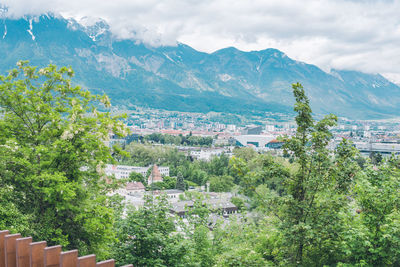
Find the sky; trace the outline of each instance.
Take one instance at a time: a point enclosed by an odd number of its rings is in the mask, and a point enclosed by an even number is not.
[[[15,17],[20,17],[27,14],[34,15],[50,12],[61,14],[65,17],[72,17],[78,20],[84,17],[101,18],[108,22],[113,33],[120,38],[131,38],[153,46],[164,45],[174,45],[178,42],[185,43],[200,51],[209,52],[231,46],[246,51],[277,48],[293,59],[316,65],[328,72],[331,68],[357,70],[370,73],[380,73],[391,80],[400,83],[400,0],[394,0],[233,0],[66,0],[0,0],[2,4],[8,7],[8,14]]]

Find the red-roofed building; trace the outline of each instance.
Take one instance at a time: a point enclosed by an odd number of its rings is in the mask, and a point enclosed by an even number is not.
[[[128,193],[131,192],[145,191],[145,186],[140,182],[128,182],[126,186],[126,190]]]
[[[160,133],[166,134],[178,136],[179,135],[186,135],[190,132],[186,131],[177,130],[169,129],[164,129],[160,131],[162,132]]]
[[[157,165],[155,163],[153,167],[153,168],[148,178],[148,185],[149,185],[155,182],[162,182],[163,180],[163,179]]]
[[[280,141],[276,139],[274,139],[270,141],[266,146],[267,147],[273,149],[281,149],[284,143],[285,142]]]

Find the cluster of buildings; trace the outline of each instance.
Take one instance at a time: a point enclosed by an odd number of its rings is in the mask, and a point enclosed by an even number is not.
[[[182,218],[186,217],[188,211],[194,207],[194,200],[185,200],[184,195],[184,191],[176,189],[146,191],[146,187],[140,182],[135,181],[133,182],[128,182],[124,188],[119,189],[115,192],[125,197],[126,202],[137,207],[144,205],[144,197],[146,194],[155,195],[165,195],[170,203],[171,204],[170,211],[171,214],[175,214]],[[147,178],[148,185],[157,182],[162,182],[164,176],[169,175],[169,167],[159,167],[155,165],[147,167],[143,167],[120,165],[107,165],[105,172],[107,176],[113,176],[118,179],[128,178],[130,173],[136,172],[146,177],[147,172],[151,167],[151,171]],[[229,215],[238,213],[238,209],[230,200],[231,195],[230,194],[206,192],[205,188],[192,189],[204,195],[204,199],[201,203],[208,207],[212,213],[217,214],[225,218],[229,217]]]
[[[225,123],[217,120],[209,114],[152,110],[148,110],[139,110],[135,114],[131,114],[128,124],[133,134],[130,138],[122,140],[118,139],[111,139],[109,142],[111,146],[114,143],[128,143],[133,140],[139,140],[139,137],[154,133],[160,133],[172,135],[189,135],[207,137],[213,137],[213,144],[209,147],[200,147],[178,146],[179,150],[184,151],[194,159],[203,160],[209,160],[215,156],[220,156],[221,154],[230,155],[234,147],[250,147],[260,152],[267,151],[273,151],[273,153],[278,155],[282,153],[282,142],[278,137],[285,136],[291,136],[295,134],[296,126],[294,122],[286,120],[281,122],[273,121],[266,119],[263,121],[257,120],[255,124],[243,126],[241,121],[235,123],[232,120]],[[376,152],[389,155],[390,153],[400,154],[400,124],[396,121],[355,121],[344,118],[339,118],[339,124],[331,129],[334,136],[334,141],[330,143],[330,148],[334,149],[340,141],[344,138],[352,140],[354,144],[362,153],[366,154],[372,152]],[[137,169],[136,172],[142,173],[148,171]]]
[[[208,207],[211,212],[222,215],[224,217],[229,217],[229,215],[238,213],[238,208],[232,203],[229,200],[216,197],[212,198],[208,198],[202,201],[202,204]],[[171,213],[177,215],[182,218],[186,217],[188,212],[193,208],[195,204],[193,200],[182,200],[184,201],[179,201],[172,203],[170,210]]]
[[[296,131],[296,125],[288,122],[241,126],[233,124],[226,124],[209,120],[206,114],[192,114],[167,112],[163,115],[152,112],[132,115],[129,122],[129,126],[136,137],[154,133],[161,133],[173,135],[186,135],[190,134],[195,136],[212,137],[214,142],[211,147],[174,146],[180,151],[184,152],[193,159],[209,161],[216,156],[226,155],[231,156],[234,147],[250,147],[259,152],[272,151],[281,154],[283,143],[279,137],[284,136],[293,136]],[[383,123],[361,122],[345,120],[340,120],[339,125],[332,128],[333,139],[329,146],[333,150],[343,138],[352,140],[354,145],[363,153],[367,155],[371,152],[377,152],[383,154],[400,154],[400,126],[399,122],[389,123]],[[187,217],[187,213],[195,205],[194,201],[186,198],[184,191],[175,189],[147,191],[147,187],[140,182],[129,182],[124,189],[120,189],[117,193],[123,195],[128,203],[137,207],[144,205],[144,195],[149,194],[156,195],[165,194],[171,205],[170,212],[183,218]],[[138,166],[114,165],[106,165],[106,175],[113,175],[118,179],[128,178],[132,172],[140,173],[146,180],[148,185],[157,182],[162,182],[164,177],[169,175],[169,168],[155,165],[146,167]],[[227,217],[238,212],[237,208],[230,200],[231,196],[208,192],[203,188],[194,189],[204,195],[203,205],[207,206],[211,212],[223,217]],[[108,142],[129,143],[132,139],[112,139]]]
[[[285,128],[289,129],[294,127],[292,123],[284,123],[270,124],[266,123],[267,119],[261,117],[257,119],[244,117],[239,115],[223,115],[216,113],[198,113],[186,112],[168,111],[152,109],[137,108],[136,111],[132,111],[127,120],[127,125],[131,128],[132,132],[142,135],[150,134],[155,132],[176,135],[180,134],[185,135],[191,133],[198,136],[213,136],[218,135],[221,133],[228,133],[232,135],[248,134],[252,134],[252,130],[245,125],[255,122],[264,131],[272,132],[276,130],[280,131]],[[277,114],[267,114],[276,118]],[[264,126],[267,124],[266,129]]]
[[[187,131],[210,132],[218,132],[227,128],[227,125],[219,122],[210,121],[210,116],[206,114],[200,113],[179,112],[171,111],[163,111],[151,109],[139,109],[133,114],[131,114],[128,120],[128,125],[132,126],[132,128],[138,131],[155,130],[159,132],[161,130],[178,130]]]
[[[155,164],[153,166],[143,167],[132,166],[122,165],[116,165],[106,164],[105,174],[108,176],[113,176],[117,179],[125,179],[129,178],[130,174],[133,172],[137,173],[141,175],[145,178],[147,177],[147,181],[147,185],[151,185],[152,183],[159,182],[163,182],[163,177],[169,176],[169,167],[160,167]],[[144,184],[138,181],[128,182],[125,187],[126,188],[119,189],[118,193],[125,195],[135,195],[139,193],[144,193],[146,188]],[[150,168],[151,168],[150,174],[147,176],[147,174]]]
[[[129,177],[129,175],[133,172],[141,174],[144,177],[148,176],[147,175],[148,170],[151,168],[151,175],[150,173],[148,185],[149,184],[150,184],[154,181],[150,178],[153,174],[153,173],[157,174],[156,177],[162,180],[161,176],[169,176],[169,167],[164,167],[155,165],[151,166],[143,167],[133,166],[121,165],[117,165],[107,164],[105,170],[105,175],[110,176],[114,175],[116,179],[130,178]]]
[[[331,130],[334,136],[333,149],[343,138],[351,140],[354,145],[362,154],[367,155],[372,152],[379,153],[383,155],[400,154],[400,123],[396,122],[369,122],[359,121],[361,122],[353,121],[343,121],[343,122]]]

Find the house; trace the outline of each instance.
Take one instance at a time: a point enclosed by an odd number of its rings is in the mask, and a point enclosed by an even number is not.
[[[168,189],[164,190],[155,190],[150,193],[153,195],[158,195],[165,194],[167,197],[170,203],[179,201],[179,196],[183,194],[184,192],[184,191],[176,189]]]
[[[140,182],[130,182],[128,183],[127,183],[125,188],[128,194],[130,193],[143,192],[145,191],[145,186]]]
[[[203,201],[203,205],[207,206],[211,213],[221,213],[224,217],[228,217],[230,214],[234,214],[237,213],[238,209],[234,204],[227,200],[219,199],[209,199]],[[192,208],[194,207],[194,202],[190,200],[186,201],[180,201],[172,204],[172,207],[170,208],[170,212],[177,215],[182,218],[186,218],[186,212]]]
[[[165,193],[169,199],[174,200],[179,200],[179,196],[183,194],[184,192],[184,191],[177,189],[165,189],[167,190],[163,190],[162,193]]]
[[[268,144],[267,142],[266,147],[270,148],[271,149],[281,149],[284,143],[285,142],[280,141],[276,139],[271,140]]]

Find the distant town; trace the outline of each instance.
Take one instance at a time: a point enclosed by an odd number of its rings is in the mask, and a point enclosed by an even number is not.
[[[216,157],[223,155],[231,157],[235,148],[248,147],[261,154],[265,153],[281,157],[283,153],[281,136],[294,136],[296,129],[295,123],[290,121],[278,121],[266,118],[263,122],[259,117],[247,125],[238,119],[236,123],[222,123],[228,119],[215,113],[211,114],[147,110],[143,112],[135,112],[130,114],[127,120],[127,125],[131,132],[126,138],[122,139],[115,137],[111,138],[108,144],[126,146],[133,142],[149,144],[155,146],[167,146],[176,149],[194,160],[209,161]],[[333,137],[328,146],[332,153],[343,138],[352,141],[353,145],[366,157],[376,156],[383,157],[400,154],[400,124],[390,121],[356,121],[340,118],[338,125],[332,128]],[[193,206],[193,200],[185,195],[185,190],[175,189],[151,189],[150,185],[156,182],[163,182],[163,177],[170,177],[170,167],[153,165],[145,166],[113,165],[108,164],[105,170],[106,175],[115,177],[117,179],[129,179],[132,173],[139,173],[146,182],[130,181],[122,188],[113,193],[119,194],[125,198],[126,203],[139,208],[145,204],[145,195],[165,195],[171,205],[170,212],[184,218],[187,210]],[[216,218],[228,220],[230,214],[236,214],[240,212],[230,199],[237,194],[230,192],[210,192],[209,182],[205,185],[188,188],[188,192],[196,192],[201,195],[208,207],[213,206]],[[175,137],[193,136],[204,138],[208,141],[198,145],[177,143]]]
[[[281,154],[282,142],[278,141],[279,137],[291,136],[295,133],[296,127],[295,123],[281,114],[266,114],[266,116],[271,115],[271,117],[255,117],[244,119],[239,115],[230,114],[208,113],[209,114],[158,110],[152,109],[140,109],[136,112],[131,112],[127,120],[127,124],[132,133],[125,139],[112,138],[110,144],[118,143],[125,144],[135,141],[140,141],[145,136],[153,134],[162,134],[176,136],[187,136],[187,135],[212,138],[212,144],[199,146],[177,145],[178,149],[187,152],[196,159],[208,160],[213,156],[231,152],[234,147],[251,147],[260,152],[270,151],[276,154]],[[395,120],[381,120],[374,121],[352,120],[344,118],[339,118],[338,124],[330,130],[334,136],[329,147],[333,150],[343,138],[351,140],[355,146],[365,155],[374,152],[384,155],[400,154],[400,124]]]

